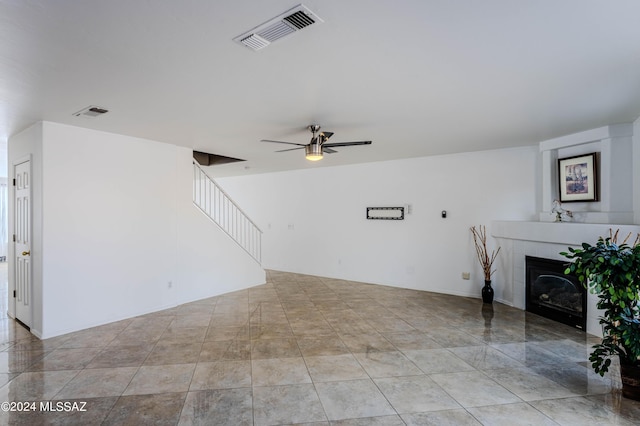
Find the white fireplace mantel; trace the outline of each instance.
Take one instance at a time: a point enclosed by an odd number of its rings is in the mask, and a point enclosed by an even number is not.
[[[496,238],[501,238],[526,241],[539,242],[550,244],[562,244],[566,246],[575,246],[580,245],[584,242],[595,243],[600,236],[605,237],[609,236],[610,230],[614,233],[619,229],[619,237],[624,237],[630,233],[635,237],[635,234],[640,232],[640,226],[635,225],[601,224],[584,223],[562,222],[534,222],[512,221],[494,221],[492,224],[492,235]]]

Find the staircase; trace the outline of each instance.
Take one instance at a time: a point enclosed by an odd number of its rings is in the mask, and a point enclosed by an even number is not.
[[[199,209],[215,223],[255,260],[261,265],[261,240],[262,232],[237,205],[194,160],[193,165],[194,178],[193,183],[193,202]]]

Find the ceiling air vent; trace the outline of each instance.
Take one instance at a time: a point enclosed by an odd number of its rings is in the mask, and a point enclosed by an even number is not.
[[[270,42],[255,34],[251,34],[241,40],[241,43],[255,50],[261,49],[269,45]]]
[[[105,114],[109,112],[107,109],[101,107],[95,106],[89,106],[77,112],[73,113],[73,115],[77,117],[94,118],[98,117]]]
[[[321,23],[324,21],[305,6],[301,4],[239,36],[233,40],[257,51],[267,46],[273,42],[294,33],[315,23]]]
[[[315,22],[312,17],[308,16],[303,11],[298,11],[284,18],[284,20],[294,26],[298,29],[301,29],[310,25]]]

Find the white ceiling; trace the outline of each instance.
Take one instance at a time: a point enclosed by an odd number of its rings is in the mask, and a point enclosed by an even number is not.
[[[243,158],[247,162],[216,167],[213,172],[221,176],[394,159],[535,144],[542,140],[613,123],[633,121],[640,113],[640,0],[305,0],[304,4],[324,20],[256,53],[231,39],[298,4],[298,0],[0,0],[0,142],[38,120],[47,120],[161,141],[227,156]],[[336,132],[331,141],[372,140],[371,146],[341,148],[318,163],[306,162],[301,151],[274,153],[288,146],[260,142],[261,138],[307,143],[311,136],[304,127],[313,122],[323,125],[323,129]],[[109,114],[96,119],[77,118],[71,114],[91,104],[109,108]]]

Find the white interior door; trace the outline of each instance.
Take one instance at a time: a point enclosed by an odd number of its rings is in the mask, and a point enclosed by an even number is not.
[[[15,253],[15,314],[17,319],[27,326],[31,326],[32,285],[31,280],[31,211],[30,160],[14,165],[15,187],[14,203],[15,211],[14,217]]]

